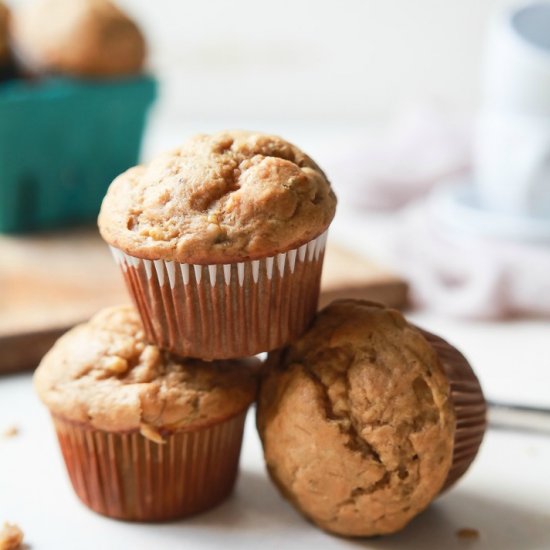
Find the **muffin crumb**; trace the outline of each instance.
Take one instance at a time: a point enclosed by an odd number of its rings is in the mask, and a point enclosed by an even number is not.
[[[22,530],[15,524],[5,522],[2,529],[0,531],[0,550],[15,550],[20,549],[23,541],[24,534]]]
[[[3,437],[7,438],[11,438],[16,436],[18,435],[20,430],[17,426],[13,425],[5,429],[3,433]]]
[[[480,534],[478,530],[473,528],[462,528],[457,530],[455,534],[456,534],[457,538],[461,539],[462,540],[476,540],[480,538]]]

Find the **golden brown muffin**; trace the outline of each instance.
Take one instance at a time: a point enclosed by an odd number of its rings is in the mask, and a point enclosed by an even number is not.
[[[214,423],[245,410],[255,398],[256,382],[254,369],[243,366],[243,361],[230,361],[207,363],[197,360],[176,358],[145,341],[143,329],[137,312],[129,305],[102,310],[87,323],[74,328],[58,340],[42,361],[35,374],[35,387],[40,397],[53,415],[98,429],[110,431],[126,431],[136,429],[171,430],[196,428]]]
[[[79,77],[113,77],[137,74],[142,70],[146,53],[145,40],[137,25],[110,0],[35,0],[14,13],[12,33],[16,52],[21,61],[30,71],[59,73]]]
[[[456,424],[449,381],[434,348],[416,328],[408,324],[399,312],[369,302],[345,300],[335,302],[320,312],[308,332],[286,350],[270,356],[271,367],[261,387],[257,416],[257,421],[269,473],[282,492],[301,512],[325,530],[345,536],[370,536],[395,532],[403,527],[430,503],[441,490],[451,469]]]
[[[0,530],[0,550],[15,550],[22,549],[23,540],[24,536],[23,531],[15,524],[5,522]]]
[[[203,264],[227,263],[267,257],[298,247],[324,232],[335,215],[336,198],[324,174],[314,161],[297,148],[279,137],[244,131],[226,131],[210,135],[197,135],[178,149],[160,156],[147,165],[129,169],[112,183],[104,200],[99,218],[100,233],[109,244],[135,257],[152,260],[159,259],[182,263]]]
[[[35,384],[38,394],[50,410],[68,473],[75,491],[82,501],[94,511],[114,518],[137,521],[164,521],[188,516],[212,507],[228,496],[235,484],[246,413],[256,394],[257,359],[213,363],[175,358],[144,341],[144,334],[136,312],[131,307],[117,307],[103,310],[88,323],[75,328],[60,339],[42,361],[35,375]]]
[[[10,13],[6,5],[0,0],[0,66],[4,65],[8,63],[10,59],[9,37],[9,27]]]

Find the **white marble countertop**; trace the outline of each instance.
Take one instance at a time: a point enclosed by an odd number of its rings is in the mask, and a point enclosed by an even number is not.
[[[469,472],[457,487],[439,499],[402,532],[390,537],[349,541],[324,534],[302,518],[281,498],[266,476],[259,442],[251,413],[246,429],[239,480],[232,498],[211,511],[184,521],[158,525],[132,524],[106,519],[90,511],[80,503],[70,487],[47,411],[38,401],[32,389],[31,375],[26,374],[1,378],[0,383],[0,433],[11,424],[17,426],[21,433],[11,438],[0,438],[0,521],[16,522],[25,532],[25,540],[32,550],[53,550],[75,548],[85,550],[130,548],[134,550],[157,548],[165,549],[274,548],[299,549],[316,547],[330,549],[359,547],[376,550],[410,549],[542,550],[550,548],[550,437],[494,431],[489,431],[478,458]],[[462,528],[476,529],[480,534],[478,540],[461,540],[455,533]]]

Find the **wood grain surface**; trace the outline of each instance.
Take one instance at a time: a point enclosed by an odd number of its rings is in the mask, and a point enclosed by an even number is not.
[[[62,333],[75,324],[86,320],[98,310],[104,307],[129,301],[122,278],[107,248],[95,230],[81,230],[54,234],[18,237],[0,236],[0,372],[11,372],[34,368],[42,356]],[[379,301],[395,307],[402,307],[406,304],[407,286],[404,281],[360,257],[329,243],[325,258],[322,287],[321,307],[336,298],[353,297]]]

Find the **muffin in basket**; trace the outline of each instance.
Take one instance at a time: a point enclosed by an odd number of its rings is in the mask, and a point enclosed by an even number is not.
[[[12,32],[15,50],[21,64],[33,73],[51,73],[90,78],[120,77],[139,74],[142,70],[146,54],[146,42],[140,30],[133,20],[109,0],[36,0],[15,11],[13,19]]]
[[[142,137],[149,108],[156,95],[156,80],[143,72],[146,49],[143,35],[134,22],[108,0],[36,0],[16,9],[11,19],[10,29],[13,56],[18,65],[16,79],[13,64],[3,68],[3,74],[10,78],[0,85],[0,166],[0,232],[13,233],[51,229],[95,221],[106,190],[113,178],[138,162]],[[4,13],[0,3],[0,72],[2,72]]]
[[[9,23],[10,13],[8,7],[0,0],[0,67],[7,63],[10,56],[9,39]]]
[[[10,12],[6,4],[0,0],[0,83],[4,80],[14,76],[15,72],[12,58],[11,49],[9,43],[9,34]]]

